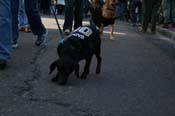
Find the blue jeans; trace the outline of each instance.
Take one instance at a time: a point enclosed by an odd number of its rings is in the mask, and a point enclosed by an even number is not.
[[[20,28],[25,27],[29,27],[28,19],[27,18],[24,5],[24,0],[19,0],[19,9],[18,13],[19,11],[18,16],[19,14],[18,18],[19,20],[19,24]]]
[[[67,29],[72,30],[73,20],[74,18],[74,29],[79,28],[77,27],[82,26],[83,14],[83,1],[81,0],[65,0],[65,21],[63,26],[63,30]]]
[[[125,3],[123,3],[121,2],[116,8],[116,16],[118,17],[119,16],[122,21],[124,17],[124,15]]]
[[[18,12],[19,4],[19,0],[11,0],[11,6],[12,20],[12,36],[13,42],[17,43],[15,42],[17,42],[19,37],[18,24]]]
[[[46,31],[46,29],[43,24],[39,13],[40,12],[39,9],[39,0],[25,0],[25,8],[26,12],[30,27],[34,35],[38,35],[39,36],[45,33]]]
[[[11,13],[10,0],[0,0],[0,60],[10,60],[11,58],[12,48],[11,48],[12,32],[12,28]]]
[[[163,0],[162,3],[163,13],[164,19],[164,23],[171,23],[169,22],[175,23],[175,0]]]

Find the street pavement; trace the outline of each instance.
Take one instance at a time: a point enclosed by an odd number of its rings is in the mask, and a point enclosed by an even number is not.
[[[49,31],[48,39],[46,45],[38,47],[34,45],[36,37],[31,33],[26,33],[20,32],[19,47],[13,50],[13,59],[10,61],[6,70],[0,72],[0,116],[175,116],[175,44],[173,40],[158,34],[154,35],[140,33],[136,27],[133,27],[128,23],[120,21],[116,21],[115,28],[115,40],[109,40],[109,27],[106,27],[102,39],[101,53],[102,57],[102,63],[101,72],[99,75],[95,75],[96,61],[95,57],[93,57],[89,74],[86,80],[77,79],[74,74],[71,75],[66,86],[60,86],[51,82],[51,78],[56,74],[56,70],[52,75],[49,75],[49,66],[56,58],[57,60],[56,48],[60,39],[61,39],[55,20],[52,16],[42,16],[42,20]],[[80,74],[84,65],[84,61],[80,61]],[[62,28],[63,21],[63,17],[59,16],[59,22]],[[84,24],[88,24],[88,21],[84,21]]]

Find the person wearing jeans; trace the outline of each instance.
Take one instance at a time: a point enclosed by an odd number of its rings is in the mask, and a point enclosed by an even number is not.
[[[35,36],[36,34],[37,36],[37,40],[35,41],[35,45],[38,46],[39,46],[45,43],[46,41],[46,37],[48,33],[48,31],[43,24],[39,13],[40,12],[39,5],[39,0],[25,0],[25,8],[29,23],[31,30]]]
[[[12,47],[14,48],[18,47],[18,40],[19,36],[18,25],[18,12],[19,4],[19,0],[11,0],[11,7],[12,21]]]
[[[83,14],[83,0],[65,0],[65,19],[64,23],[63,28],[65,35],[67,35],[72,31],[73,21],[74,19],[74,29],[79,28],[77,27],[82,26]]]
[[[163,12],[164,22],[163,28],[164,26],[164,28],[168,28],[169,26],[168,25],[170,24],[172,28],[172,25],[175,29],[175,0],[163,0],[162,3]]]
[[[19,25],[19,30],[25,32],[30,32],[31,31],[30,28],[28,21],[28,19],[26,15],[24,4],[24,0],[19,0],[19,9],[18,13]]]
[[[12,28],[11,11],[11,1],[9,0],[0,0],[0,70],[4,69],[5,67],[6,69],[7,62],[11,59],[12,47],[11,49],[12,42],[11,44],[12,38]]]

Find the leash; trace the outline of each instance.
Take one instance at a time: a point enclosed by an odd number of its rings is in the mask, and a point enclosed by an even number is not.
[[[54,10],[53,6],[54,8],[54,4],[51,8],[52,11],[54,15],[54,17],[56,21],[60,34],[63,40],[64,36],[63,31],[62,31],[58,21],[56,13],[56,9]]]

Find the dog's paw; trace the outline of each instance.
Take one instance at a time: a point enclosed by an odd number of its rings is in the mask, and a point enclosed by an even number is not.
[[[110,40],[114,40],[114,36],[112,35],[110,35]]]

